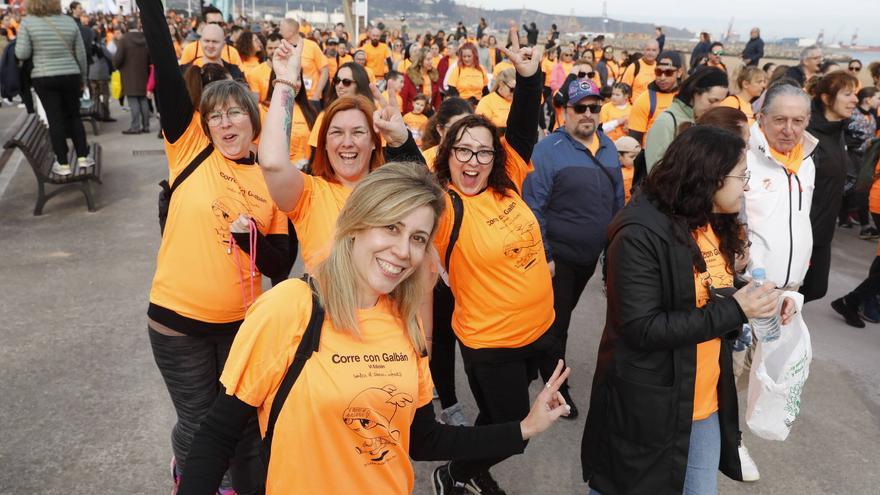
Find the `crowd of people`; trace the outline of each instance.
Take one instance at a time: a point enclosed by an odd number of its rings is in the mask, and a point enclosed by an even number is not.
[[[431,475],[435,493],[505,493],[489,468],[526,449],[528,440],[587,405],[580,463],[591,493],[717,493],[717,471],[735,480],[758,481],[758,466],[742,442],[736,390],[745,384],[756,343],[749,321],[778,315],[785,326],[798,309],[781,291],[800,291],[808,302],[826,296],[835,228],[859,225],[862,239],[880,239],[879,62],[868,67],[875,86],[862,87],[858,59],[842,67],[825,60],[819,46],[804,48],[797,65],[760,64],[764,44],[756,27],[736,66],[724,65],[724,45],[704,33],[689,58],[666,47],[662,28],[634,54],[613,46],[603,35],[570,40],[552,24],[543,40],[535,23],[494,32],[483,18],[472,32],[461,21],[454,30],[411,34],[372,25],[356,40],[342,23],[322,30],[296,20],[227,22],[214,6],[193,19],[165,10],[159,0],[137,0],[137,16],[86,15],[77,1],[63,14],[58,0],[28,0],[25,15],[7,14],[2,21],[8,44],[1,64],[3,97],[20,96],[31,113],[31,87],[46,113],[58,176],[93,165],[78,109],[84,87],[98,104],[100,119],[111,121],[110,98],[123,100],[132,120],[124,134],[151,133],[151,114],[158,114],[169,174],[163,193],[162,239],[147,312],[149,342],[178,418],[171,434],[173,494],[319,493],[412,492],[414,460],[446,460]],[[606,318],[594,373],[565,367],[571,316],[592,276],[601,276],[607,295]],[[831,305],[853,327],[880,322],[880,249],[866,281]],[[470,421],[459,403],[455,383],[456,344],[479,414]],[[590,398],[573,397],[567,380],[593,380]],[[288,279],[297,256],[304,262],[304,279]],[[528,385],[537,378],[547,384],[532,402]],[[767,284],[750,281],[755,268],[765,269]],[[262,295],[264,275],[274,287]],[[333,470],[346,476],[311,476]]]

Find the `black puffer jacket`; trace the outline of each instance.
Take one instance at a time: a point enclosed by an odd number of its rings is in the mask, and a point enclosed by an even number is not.
[[[814,102],[812,109],[811,118],[807,131],[817,139],[819,143],[813,154],[813,159],[816,169],[815,187],[810,214],[813,231],[813,246],[827,246],[831,244],[835,230],[835,223],[841,207],[843,188],[847,173],[851,166],[844,139],[844,131],[848,124],[849,119],[833,122],[827,120],[821,107]]]
[[[732,368],[732,341],[746,318],[733,298],[714,301],[699,309],[695,307],[694,270],[690,247],[673,234],[671,222],[642,193],[617,215],[609,228],[608,271],[608,297],[606,323],[600,345],[589,410],[581,448],[583,479],[603,495],[632,494],[681,494],[684,484],[693,412],[697,344],[722,336],[718,390],[721,443],[720,471],[738,481],[742,476],[737,448],[739,435],[737,399]]]

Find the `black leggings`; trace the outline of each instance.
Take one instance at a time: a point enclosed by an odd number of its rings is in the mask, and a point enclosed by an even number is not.
[[[73,141],[77,157],[87,157],[89,151],[84,128],[80,115],[80,86],[82,82],[79,74],[38,77],[32,79],[33,86],[44,108],[49,125],[50,142],[59,164],[68,164],[68,151],[67,138],[70,137]]]
[[[177,420],[171,435],[173,453],[175,457],[177,474],[183,473],[194,434],[222,389],[219,378],[235,336],[200,337],[164,335],[148,327],[149,336],[155,360],[164,380],[177,415]],[[258,494],[265,481],[266,471],[260,456],[260,435],[256,414],[249,423],[241,440],[238,444],[228,472],[221,486],[234,488],[237,494]]]
[[[458,403],[455,387],[455,346],[456,338],[451,325],[451,321],[455,302],[450,288],[439,279],[434,289],[433,312],[433,319],[432,354],[430,362],[430,368],[433,380],[443,409],[446,409]]]

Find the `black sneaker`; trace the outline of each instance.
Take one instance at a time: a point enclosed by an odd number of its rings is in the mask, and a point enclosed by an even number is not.
[[[505,491],[501,489],[497,482],[493,478],[488,470],[477,474],[466,483],[464,487],[467,492],[476,495],[506,495]]]
[[[570,389],[571,388],[567,387],[559,391],[570,408],[569,414],[566,416],[564,415],[560,418],[572,420],[577,418],[579,414],[578,410],[570,395]]]
[[[853,227],[855,225],[848,218],[847,220],[840,222],[838,222],[838,227],[844,228],[848,229]]]
[[[857,328],[864,328],[865,324],[858,314],[858,307],[848,304],[844,296],[832,302],[831,305],[834,310],[844,317],[847,324]]]
[[[454,495],[465,494],[464,484],[454,481],[449,472],[449,462],[436,468],[432,475],[432,483],[434,495]]]
[[[872,227],[863,227],[860,232],[859,238],[865,240],[875,240],[880,238],[880,231]]]

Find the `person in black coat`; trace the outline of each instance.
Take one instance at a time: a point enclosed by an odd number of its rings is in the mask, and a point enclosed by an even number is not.
[[[529,46],[537,46],[539,31],[535,22],[531,22],[527,27],[524,23],[522,26],[526,32],[527,42]]]
[[[844,139],[844,131],[858,102],[856,89],[859,80],[844,71],[835,71],[821,78],[815,87],[810,122],[806,130],[817,139],[819,143],[813,155],[816,170],[815,187],[810,215],[813,232],[813,248],[809,268],[800,291],[805,297],[805,302],[823,298],[827,291],[831,256],[831,243],[833,239],[837,217],[841,207],[844,185],[847,173],[851,166]]]
[[[690,66],[693,68],[700,64],[703,58],[706,57],[710,50],[711,44],[711,39],[709,33],[705,32],[700,32],[700,40],[692,51],[690,59]]]
[[[757,66],[760,60],[764,55],[764,42],[760,37],[760,31],[758,27],[751,29],[750,38],[741,55],[744,63],[748,66]]]
[[[636,196],[609,226],[606,324],[600,344],[589,409],[581,449],[583,476],[594,494],[647,494],[716,493],[718,469],[735,480],[743,479],[737,447],[739,437],[737,399],[732,368],[732,341],[748,318],[773,316],[779,296],[770,285],[733,289],[733,260],[745,252],[744,226],[737,220],[748,178],[742,137],[726,130],[707,125],[690,127],[676,138]],[[786,299],[783,323],[793,314],[794,306]]]

